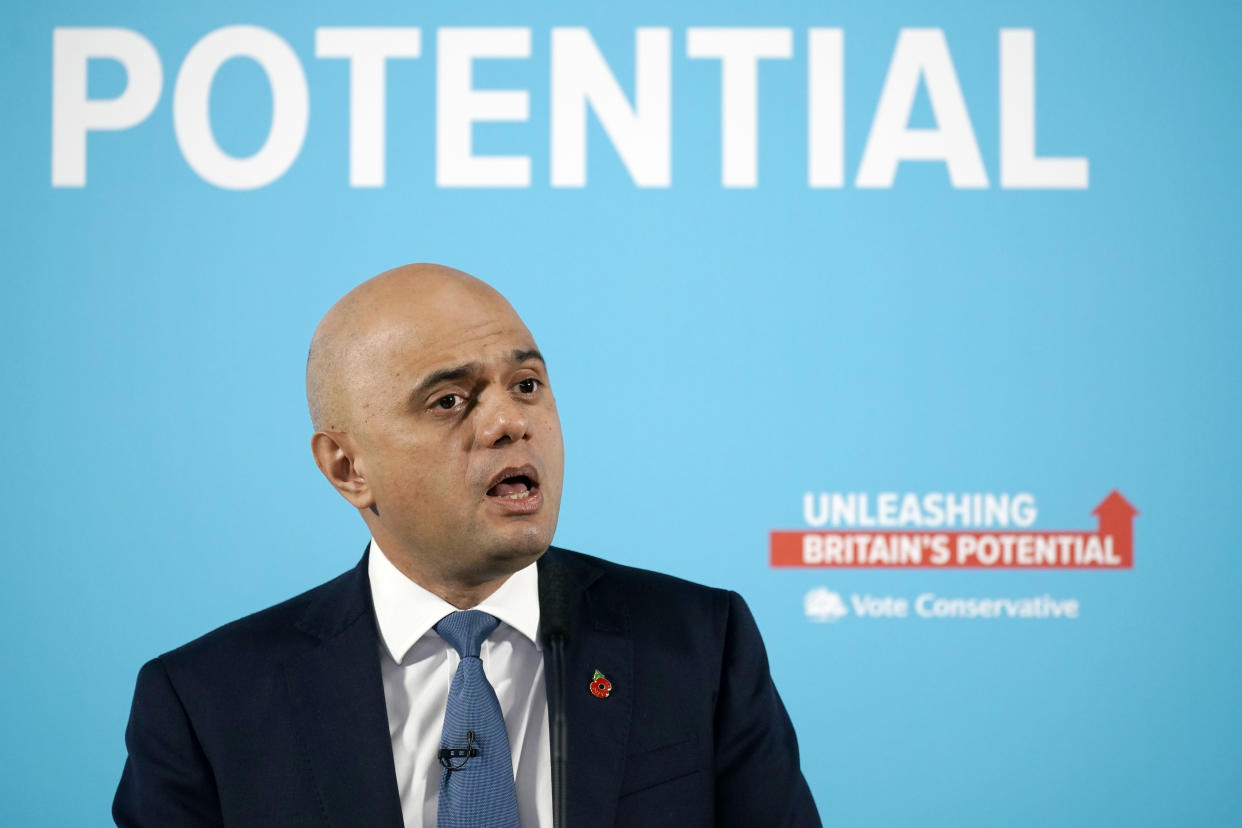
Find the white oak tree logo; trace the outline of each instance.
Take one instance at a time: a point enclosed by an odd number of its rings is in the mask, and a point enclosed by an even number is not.
[[[821,623],[828,623],[835,622],[850,613],[840,594],[823,587],[818,587],[810,590],[804,598],[804,611],[809,620]]]

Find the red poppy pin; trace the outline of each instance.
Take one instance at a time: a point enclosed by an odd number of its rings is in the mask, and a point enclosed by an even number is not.
[[[602,674],[598,669],[595,670],[593,678],[589,684],[589,690],[596,697],[601,699],[606,698],[610,695],[612,688],[612,682]]]

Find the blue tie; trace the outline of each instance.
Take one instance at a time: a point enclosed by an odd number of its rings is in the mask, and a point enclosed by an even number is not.
[[[498,619],[482,610],[454,611],[435,625],[436,632],[458,651],[461,660],[450,686],[441,741],[441,763],[444,767],[440,785],[438,811],[438,828],[517,828],[519,823],[510,747],[501,709],[496,695],[485,674],[479,657],[481,644],[499,624]]]

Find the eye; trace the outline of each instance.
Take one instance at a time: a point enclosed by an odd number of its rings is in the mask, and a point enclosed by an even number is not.
[[[526,378],[517,383],[516,388],[520,393],[529,395],[535,393],[541,385],[540,380],[533,378]]]
[[[459,404],[461,397],[456,394],[448,394],[439,398],[433,403],[433,407],[443,410],[451,410]]]

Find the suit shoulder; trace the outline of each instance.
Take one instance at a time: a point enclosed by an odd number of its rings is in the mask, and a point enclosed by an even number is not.
[[[617,563],[581,553],[558,550],[579,566],[598,573],[598,577],[591,585],[593,589],[623,598],[632,605],[648,606],[666,611],[675,608],[688,610],[707,611],[714,615],[726,613],[731,602],[741,598],[729,590],[705,585],[664,573]]]
[[[303,620],[311,609],[347,589],[349,579],[356,576],[356,571],[349,571],[329,581],[282,602],[223,625],[158,657],[171,672],[195,665],[203,667],[223,661],[250,656],[267,657],[288,651],[290,647],[308,641],[311,637],[303,627]]]

